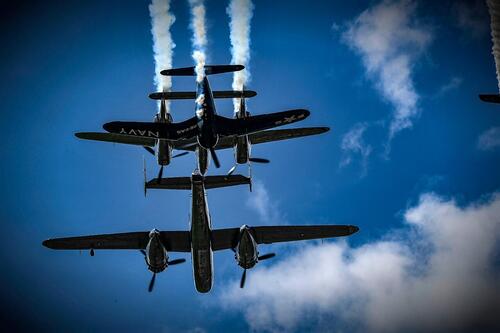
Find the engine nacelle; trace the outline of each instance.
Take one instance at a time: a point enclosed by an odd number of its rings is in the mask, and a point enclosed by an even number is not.
[[[237,137],[236,142],[235,149],[234,147],[235,159],[236,163],[240,164],[244,164],[248,163],[250,155],[250,149],[251,149],[249,140],[247,135],[243,136],[241,136]]]
[[[153,229],[149,235],[149,240],[145,251],[146,253],[146,262],[148,266],[148,269],[154,273],[159,273],[166,269],[168,265],[168,255],[166,250],[162,243],[160,233],[157,229]]]
[[[172,149],[168,141],[164,140],[157,140],[156,150],[157,160],[159,165],[166,165],[170,164],[171,158]]]
[[[237,245],[235,249],[235,258],[239,266],[245,269],[253,268],[258,261],[258,257],[257,244],[251,232],[251,229],[247,225],[243,225],[240,229],[239,239]]]

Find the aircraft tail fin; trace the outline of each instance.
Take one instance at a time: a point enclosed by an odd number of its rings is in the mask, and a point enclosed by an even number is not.
[[[154,100],[160,100],[165,99],[165,100],[188,99],[196,99],[196,92],[192,91],[176,91],[172,92],[155,92],[150,94],[149,97]],[[233,91],[229,90],[230,91],[213,91],[213,98],[250,98],[255,96],[258,94],[254,91],[250,90],[237,91]]]
[[[479,97],[483,102],[500,104],[500,95],[498,94],[480,94]]]
[[[192,177],[177,177],[163,178],[159,180],[155,178],[145,183],[145,189],[160,189],[183,190],[191,190],[193,180],[194,181],[201,181],[205,184],[205,189],[209,189],[233,186],[251,184],[251,179],[242,175],[218,176],[207,176],[195,175]]]
[[[205,74],[208,75],[225,73],[239,71],[245,68],[243,65],[205,65]],[[195,66],[192,67],[178,68],[163,70],[159,73],[166,76],[196,76]]]

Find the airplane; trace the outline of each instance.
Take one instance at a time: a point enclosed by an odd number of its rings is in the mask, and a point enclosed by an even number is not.
[[[120,121],[109,122],[103,125],[104,130],[110,133],[145,138],[173,141],[185,139],[196,139],[196,149],[198,157],[198,170],[203,173],[208,167],[208,151],[216,167],[220,168],[220,163],[215,151],[218,141],[226,137],[231,137],[247,135],[304,120],[310,115],[310,111],[303,109],[296,109],[280,112],[246,117],[242,119],[233,119],[217,115],[214,100],[214,94],[210,87],[207,75],[231,72],[242,70],[245,66],[239,65],[205,65],[205,77],[201,82],[197,82],[195,97],[195,116],[187,120],[177,123],[126,122]],[[195,67],[187,67],[160,71],[162,75],[173,76],[196,76]],[[173,93],[153,93],[151,98],[169,98]],[[184,148],[180,145],[179,149]]]
[[[500,104],[500,94],[480,94],[479,97],[483,102],[490,103]]]
[[[228,249],[234,251],[237,264],[244,269],[239,287],[244,287],[246,276],[246,271],[252,268],[260,261],[274,257],[274,253],[259,255],[258,244],[329,238],[334,237],[348,236],[358,231],[358,227],[350,225],[318,225],[296,226],[266,226],[250,227],[245,225],[239,228],[213,229],[207,202],[205,190],[215,188],[239,185],[250,184],[250,178],[240,175],[204,176],[197,170],[189,177],[178,177],[164,178],[159,182],[157,178],[145,183],[145,188],[154,189],[192,190],[191,225],[189,231],[159,231],[155,229],[149,232],[134,232],[50,239],[46,240],[41,244],[48,248],[58,250],[89,250],[92,257],[95,250],[118,249],[140,250],[145,256],[147,265],[149,270],[154,272],[147,291],[152,291],[157,273],[164,271],[168,266],[183,263],[184,259],[169,260],[169,252],[191,253],[195,288],[199,293],[206,293],[211,290],[213,283],[213,252]]]
[[[78,132],[74,135],[81,139],[87,140],[111,142],[116,143],[136,145],[144,147],[144,149],[157,158],[158,165],[160,166],[158,179],[162,178],[164,166],[169,165],[172,159],[183,156],[190,152],[186,151],[172,155],[172,150],[180,146],[175,145],[175,141],[158,139],[119,134],[95,132]],[[154,117],[154,123],[169,124],[173,122],[172,115],[166,109],[165,99],[182,99],[195,98],[195,92],[166,92],[164,91],[159,98],[154,99],[161,99],[160,106],[160,110]],[[213,91],[214,98],[230,98],[242,96],[248,97],[252,97],[256,96],[256,92],[247,90],[242,92],[232,91]]]

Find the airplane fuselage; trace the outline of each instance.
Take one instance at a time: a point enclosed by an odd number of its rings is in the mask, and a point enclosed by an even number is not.
[[[190,230],[191,234],[192,261],[195,286],[198,292],[205,293],[210,291],[213,283],[213,267],[211,241],[211,223],[210,216],[206,199],[205,190],[202,176],[198,174],[193,174],[192,179],[192,201],[191,224]]]
[[[197,84],[197,91],[195,113],[198,120],[198,125],[199,131],[197,139],[200,146],[206,149],[210,149],[215,147],[219,138],[216,129],[216,124],[215,120],[216,110],[213,95],[207,77],[204,77],[203,81]]]

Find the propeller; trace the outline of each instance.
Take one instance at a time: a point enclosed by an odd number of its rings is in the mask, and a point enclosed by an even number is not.
[[[143,166],[144,182],[144,195],[146,198],[147,190],[146,183],[147,183],[146,166],[146,161],[144,155],[143,158]]]
[[[210,148],[210,151],[212,159],[216,168],[220,168],[220,164],[219,160],[217,156],[214,148]]]
[[[186,262],[186,259],[176,259],[174,260],[168,261],[168,265],[175,265],[180,264]]]
[[[258,257],[259,262],[260,261],[268,259],[275,257],[276,254],[274,253],[268,253],[270,254],[266,254]]]
[[[226,176],[228,177],[232,175],[236,169],[237,165],[234,165],[228,172]]]
[[[143,146],[144,149],[150,153],[150,154],[155,155],[155,153],[154,149],[148,146]]]
[[[251,157],[250,156],[249,161],[256,163],[260,163],[265,164],[270,163],[270,160],[262,158],[257,158]]]
[[[182,152],[172,156],[172,158],[175,158],[187,155],[188,154],[190,153],[186,151],[187,152]]]
[[[161,164],[159,171],[159,173],[157,179],[157,184],[160,184],[162,179],[163,171],[164,166],[162,165]]]
[[[247,269],[244,269],[240,282],[240,288],[244,288],[245,283],[246,279],[246,273]]]
[[[148,291],[151,292],[152,292],[155,282],[156,277],[156,273],[153,273],[153,275],[149,284]]]

